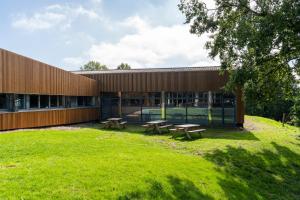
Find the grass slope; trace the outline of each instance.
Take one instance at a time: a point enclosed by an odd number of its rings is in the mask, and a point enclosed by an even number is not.
[[[97,125],[76,130],[49,130],[19,131],[6,134],[0,134],[0,199],[198,199],[300,199],[300,130],[290,126],[282,127],[280,123],[264,118],[247,116],[246,130],[210,129],[203,135],[203,139],[186,140],[182,137],[171,138],[170,135],[145,135],[139,127],[130,127],[124,131],[113,131],[101,130]]]

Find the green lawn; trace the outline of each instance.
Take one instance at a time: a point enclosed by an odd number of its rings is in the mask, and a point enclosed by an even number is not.
[[[299,129],[289,126],[282,128],[280,123],[267,119],[258,117],[247,117],[247,130],[242,131],[231,129],[210,129],[203,135],[203,139],[186,140],[180,136],[174,139],[167,135],[145,135],[139,127],[130,127],[124,131],[113,131],[101,130],[98,125],[72,130],[50,130],[18,131],[0,135],[0,199],[169,199],[182,199],[187,200],[198,199],[300,199],[300,133]]]

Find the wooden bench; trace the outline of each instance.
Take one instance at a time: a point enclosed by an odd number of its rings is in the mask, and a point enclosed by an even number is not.
[[[150,130],[151,126],[149,124],[145,124],[141,126],[147,129],[144,130],[146,131],[144,132],[148,132]]]
[[[170,130],[168,129],[174,125],[171,124],[168,124],[160,126],[157,128],[162,129],[166,129],[169,133]]]
[[[199,133],[201,137],[202,137],[201,133],[205,131],[207,129],[198,129],[194,130],[186,131],[189,133]]]
[[[167,124],[169,125],[164,125],[158,127],[161,129],[168,128],[174,126],[171,124]]]
[[[175,138],[176,134],[177,134],[184,131],[184,129],[182,128],[173,128],[168,130],[171,132],[172,132],[173,136],[172,134],[172,138]]]
[[[103,121],[100,123],[104,125],[104,128],[108,128],[110,122],[108,121]]]
[[[127,122],[128,121],[123,121],[119,124],[121,125],[123,129],[126,128]]]

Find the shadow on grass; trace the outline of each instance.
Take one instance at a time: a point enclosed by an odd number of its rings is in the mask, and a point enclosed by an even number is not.
[[[167,176],[168,184],[169,185],[171,189],[170,190],[166,190],[163,185],[162,183],[152,180],[148,180],[149,185],[149,189],[147,190],[138,190],[130,192],[127,194],[123,195],[118,198],[120,200],[146,199],[166,199],[170,200],[174,199],[191,200],[212,200],[213,198],[201,192],[192,181],[185,179],[181,179],[177,177],[171,176]]]
[[[195,133],[197,134],[191,134],[192,138],[193,139],[187,139],[184,133],[180,133],[176,134],[174,138],[175,140],[184,141],[192,141],[204,138],[215,139],[219,139],[238,140],[259,140],[251,131],[234,129],[223,128],[223,129],[217,128],[219,129],[210,128],[206,128],[208,129],[200,134],[202,135]]]
[[[300,199],[300,155],[283,146],[281,146],[275,143],[272,143],[276,151],[265,150],[259,153],[252,153],[242,148],[236,148],[229,146],[225,151],[217,150],[212,153],[205,155],[206,159],[213,162],[218,166],[217,168],[224,176],[224,178],[219,179],[219,184],[223,189],[228,199],[234,199],[238,200],[245,199]]]
[[[150,131],[146,132],[144,128],[137,125],[130,125],[126,127],[128,128],[122,129],[104,129],[103,126],[99,125],[93,125],[89,127],[95,129],[105,131],[124,132],[132,134],[136,134],[148,136],[164,136],[162,137],[168,136],[173,139],[175,140],[182,141],[190,141],[199,140],[203,138],[218,139],[240,140],[260,140],[250,131],[237,129],[235,128],[207,128],[207,130],[200,135],[196,133],[195,134],[191,134],[192,138],[193,139],[188,139],[184,133],[176,133],[174,136],[172,133],[165,130],[162,131],[162,134],[158,134]]]

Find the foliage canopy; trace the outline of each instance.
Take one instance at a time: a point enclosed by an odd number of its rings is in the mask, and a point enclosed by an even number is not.
[[[89,62],[85,64],[85,65],[80,68],[83,71],[93,71],[106,70],[108,69],[107,66],[100,63],[96,61],[89,61]]]
[[[244,88],[246,98],[250,99],[250,93],[253,100],[257,100],[264,107],[270,103],[279,96],[280,101],[293,98],[297,94],[296,74],[300,75],[300,0],[215,0],[215,8],[208,8],[204,2],[200,0],[180,0],[179,8],[184,14],[186,18],[186,23],[191,24],[190,32],[197,35],[208,34],[210,39],[206,44],[206,48],[210,50],[210,58],[220,57],[222,71],[227,70],[230,75],[230,79],[227,85],[227,89],[233,89],[238,85]]]
[[[131,68],[132,67],[128,64],[126,63],[122,63],[116,68],[119,70],[130,70]]]

